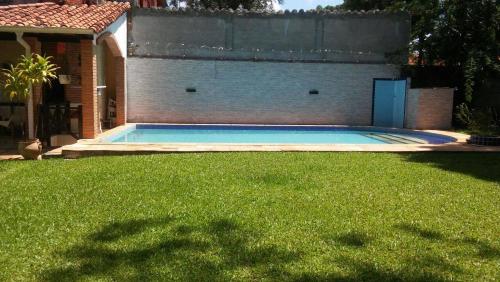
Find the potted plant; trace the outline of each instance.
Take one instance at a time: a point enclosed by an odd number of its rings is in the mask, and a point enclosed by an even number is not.
[[[9,69],[2,69],[2,72],[4,80],[3,86],[5,94],[9,99],[24,102],[27,116],[27,109],[33,87],[41,85],[45,83],[50,83],[50,79],[56,78],[56,73],[57,67],[50,62],[51,57],[47,57],[36,54],[33,54],[29,56],[22,56],[18,64],[16,65],[11,65]],[[42,146],[40,142],[37,138],[30,140],[25,133],[24,140],[18,143],[18,149],[20,154],[26,159],[40,159],[42,151]],[[34,124],[37,124],[35,119]]]

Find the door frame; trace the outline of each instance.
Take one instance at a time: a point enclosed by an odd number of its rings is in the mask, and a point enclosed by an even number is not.
[[[373,78],[372,89],[372,105],[371,122],[371,126],[374,126],[374,122],[375,104],[375,89],[376,85],[375,85],[377,80],[382,81],[393,81],[404,80],[406,81],[405,94],[404,102],[403,115],[403,127],[404,127],[406,119],[406,112],[407,98],[408,92],[409,78],[407,77],[402,77],[398,78]]]

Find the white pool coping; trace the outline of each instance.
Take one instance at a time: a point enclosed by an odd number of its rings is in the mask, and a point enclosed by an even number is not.
[[[81,139],[75,144],[62,147],[62,155],[67,158],[75,158],[83,156],[106,155],[121,155],[187,152],[258,152],[262,151],[269,152],[426,152],[435,151],[458,152],[500,152],[500,147],[494,147],[471,145],[465,143],[469,135],[450,131],[397,129],[402,132],[422,132],[442,135],[454,138],[458,141],[444,144],[274,144],[217,143],[112,143],[103,141],[104,138],[108,138],[125,130],[129,130],[137,124],[130,123],[112,129],[101,134],[94,139]],[[206,125],[215,126],[219,125],[230,126],[267,126],[320,127],[345,128],[383,130],[388,128],[365,126],[312,125],[264,125],[242,124],[192,124],[140,123],[138,124],[159,125]]]

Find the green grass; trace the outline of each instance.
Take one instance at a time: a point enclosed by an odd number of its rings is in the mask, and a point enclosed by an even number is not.
[[[425,153],[420,154],[323,153],[208,153],[126,157],[89,158],[71,161],[49,160],[38,162],[6,161],[0,163],[0,280],[199,280],[233,280],[356,281],[360,280],[425,281],[492,281],[500,279],[500,154]]]

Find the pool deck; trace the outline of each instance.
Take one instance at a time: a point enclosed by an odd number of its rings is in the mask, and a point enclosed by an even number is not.
[[[104,143],[100,139],[124,130],[134,124],[127,124],[108,131],[100,135],[95,139],[84,139],[80,140],[75,144],[62,147],[62,154],[64,158],[77,158],[87,156],[110,155],[122,155],[145,154],[195,152],[258,152],[262,151],[271,152],[430,152],[434,151],[449,152],[500,152],[500,147],[479,146],[466,144],[466,140],[469,136],[464,134],[446,131],[428,130],[421,131],[426,132],[444,135],[455,138],[457,142],[442,144],[349,144],[247,144],[183,143]]]

